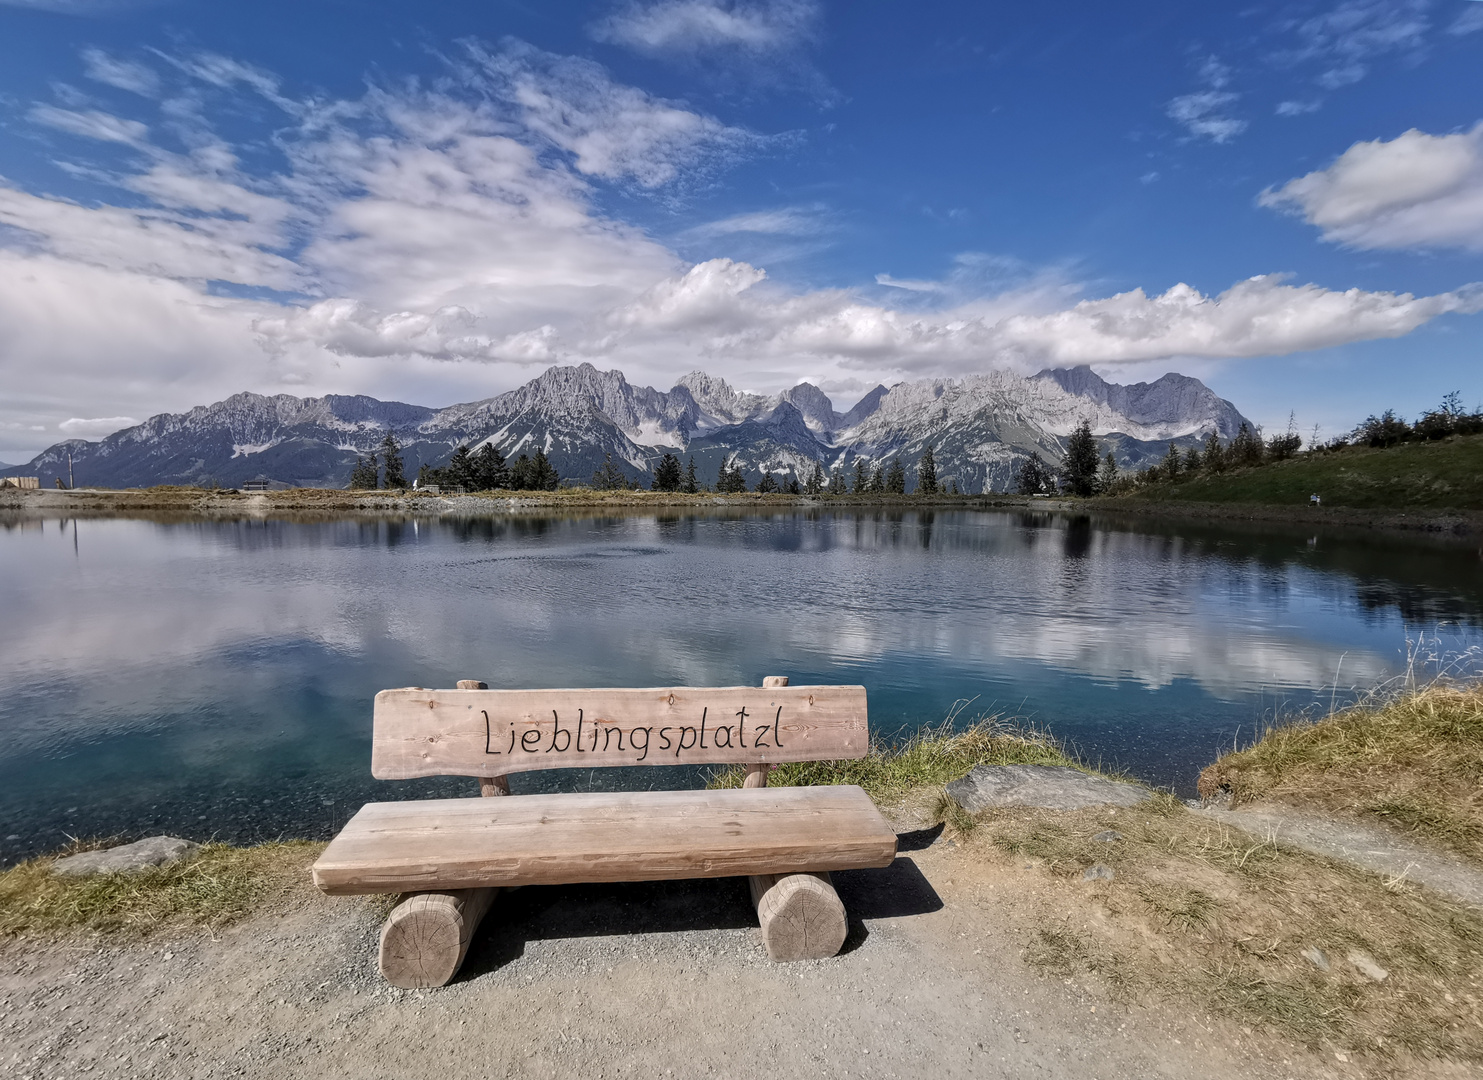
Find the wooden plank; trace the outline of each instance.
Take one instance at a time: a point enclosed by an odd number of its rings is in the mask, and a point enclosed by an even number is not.
[[[528,690],[430,690],[415,688],[382,691],[375,698],[372,774],[380,779],[399,779],[438,775],[489,777],[540,769],[634,765],[777,762],[858,758],[869,752],[866,692],[863,686]]]
[[[312,869],[316,886],[333,895],[461,889],[485,886],[652,880],[785,873],[888,866],[895,856],[896,835],[861,788],[851,786],[531,795],[512,798],[431,800],[366,804],[333,840]]]

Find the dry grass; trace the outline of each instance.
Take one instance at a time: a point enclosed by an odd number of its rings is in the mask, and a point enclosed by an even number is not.
[[[1084,970],[1098,973],[1116,994],[1164,996],[1248,1023],[1268,1024],[1304,1042],[1373,1056],[1382,1065],[1415,1054],[1483,1064],[1483,914],[1404,884],[1394,885],[1353,867],[1298,853],[1192,814],[1167,794],[1136,808],[1066,812],[1003,810],[980,815],[971,835],[957,834],[967,852],[1023,870],[1033,866],[1065,883],[1035,911],[1038,921],[1025,944],[1025,958],[1034,966],[1066,978]],[[1390,974],[1375,983],[1346,958],[1353,949],[1368,953]],[[1096,863],[1114,870],[1113,880],[1084,881],[1083,872]],[[1303,954],[1307,949],[1322,949],[1330,968],[1324,972]],[[1112,830],[1120,839],[1098,839]]]
[[[936,788],[961,777],[976,765],[1034,764],[1079,766],[1051,735],[995,717],[982,718],[960,730],[954,730],[956,711],[939,726],[926,728],[905,741],[892,744],[877,742],[866,757],[857,760],[823,761],[783,764],[769,775],[770,786],[853,784],[861,787],[878,803],[892,803],[917,790]],[[745,774],[744,766],[732,766],[716,774],[709,786],[713,788],[741,787]]]
[[[53,857],[34,858],[0,873],[0,936],[92,929],[143,935],[161,928],[186,924],[221,926],[284,903],[306,879],[306,869],[324,845],[306,841],[288,841],[243,848],[211,843],[192,856],[170,865],[131,873],[113,873],[74,878],[52,873]]]
[[[1483,864],[1483,684],[1440,684],[1368,700],[1314,722],[1296,722],[1270,730],[1254,746],[1223,756],[1200,774],[1199,789],[1205,798],[1228,792],[1236,805],[1267,800],[1377,818]]]

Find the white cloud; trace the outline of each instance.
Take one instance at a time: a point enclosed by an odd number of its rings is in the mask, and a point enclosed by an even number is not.
[[[131,417],[117,416],[87,419],[83,418],[72,418],[61,422],[58,427],[63,434],[70,438],[96,439],[104,437],[116,431],[137,425],[139,421]]]
[[[747,53],[779,52],[793,50],[813,37],[820,12],[819,5],[811,0],[660,0],[650,3],[630,3],[593,26],[592,34],[598,40],[620,45],[648,55],[691,54],[721,50],[736,50]]]
[[[1311,101],[1286,100],[1279,103],[1275,110],[1277,116],[1291,117],[1315,112],[1321,108],[1321,102]]]
[[[270,122],[283,163],[277,173],[251,172],[210,124],[215,107],[250,93],[271,101],[285,92],[271,74],[220,59],[161,64],[161,101],[178,103],[154,131],[128,118],[37,106],[35,121],[86,135],[114,172],[90,160],[76,171],[87,183],[116,185],[121,197],[88,205],[0,185],[0,366],[7,389],[0,416],[11,445],[35,426],[188,408],[239,391],[360,392],[436,404],[487,397],[529,377],[531,365],[588,360],[621,368],[636,381],[661,383],[700,365],[745,385],[785,387],[805,375],[840,389],[922,373],[949,374],[1060,363],[1135,364],[1159,359],[1261,356],[1403,333],[1445,312],[1474,309],[1474,293],[1421,297],[1291,286],[1263,277],[1208,298],[1183,285],[1151,298],[1139,290],[1094,300],[1063,271],[1032,268],[998,256],[964,252],[936,282],[882,275],[858,289],[790,290],[773,283],[757,263],[722,257],[689,265],[645,232],[598,210],[599,180],[665,192],[762,140],[674,103],[614,83],[601,68],[512,46],[500,53],[474,52],[446,86],[375,89],[357,100],[290,102]],[[730,252],[749,237],[804,235],[829,225],[823,209],[801,205],[741,214],[691,230]]]
[[[1483,251],[1483,123],[1468,132],[1437,136],[1411,129],[1391,141],[1378,140],[1353,144],[1329,167],[1292,180],[1259,196],[1261,205],[1293,212],[1323,230],[1324,239],[1360,248],[1455,247]]]
[[[78,112],[49,105],[36,105],[27,116],[35,122],[81,137],[139,147],[147,141],[149,128],[141,122],[123,119],[101,111]]]
[[[90,48],[82,52],[87,78],[147,97],[154,97],[160,90],[160,78],[154,70],[142,64],[113,57],[100,49]]]
[[[1376,58],[1393,53],[1419,55],[1431,25],[1427,15],[1432,0],[1345,0],[1329,10],[1293,24],[1291,28],[1298,41],[1292,48],[1276,52],[1272,58],[1287,64],[1316,64],[1320,68],[1314,81],[1330,91],[1360,81],[1369,73],[1369,66]]]
[[[695,226],[685,231],[685,237],[693,239],[711,239],[742,234],[755,234],[781,236],[810,236],[825,231],[828,227],[822,207],[786,207],[771,210],[748,212]]]
[[[1464,10],[1449,28],[1448,33],[1457,36],[1462,36],[1483,30],[1483,4],[1474,3]]]
[[[1468,290],[1429,297],[1288,285],[1271,275],[1240,282],[1218,296],[1205,296],[1183,283],[1153,298],[1138,290],[1046,311],[1056,292],[1043,282],[995,300],[929,313],[910,313],[865,302],[845,289],[789,295],[767,287],[762,270],[723,258],[695,266],[607,316],[605,327],[622,331],[595,340],[608,357],[663,347],[656,338],[681,336],[702,353],[724,359],[766,360],[778,367],[815,365],[822,360],[883,373],[962,373],[1009,366],[1025,370],[1074,364],[1124,364],[1176,358],[1225,359],[1287,354],[1361,340],[1401,336],[1439,315],[1483,309],[1483,290]]]
[[[1206,137],[1217,143],[1224,143],[1245,131],[1249,122],[1228,115],[1229,108],[1238,100],[1239,95],[1231,91],[1205,90],[1175,97],[1167,106],[1167,116],[1186,127],[1192,136]]]

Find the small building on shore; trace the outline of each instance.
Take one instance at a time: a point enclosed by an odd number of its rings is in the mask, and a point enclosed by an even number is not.
[[[18,477],[0,477],[0,489],[11,488],[9,489],[39,490],[40,486],[39,477],[16,476]]]

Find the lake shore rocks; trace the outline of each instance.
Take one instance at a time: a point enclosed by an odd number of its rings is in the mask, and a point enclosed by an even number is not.
[[[132,843],[104,850],[86,852],[58,859],[53,866],[53,872],[64,876],[84,876],[99,873],[135,871],[170,864],[198,850],[201,845],[184,839],[166,836],[155,836]]]
[[[1107,779],[1064,766],[1018,765],[997,766],[979,765],[962,778],[946,785],[947,794],[970,814],[996,807],[1033,807],[1058,810],[1074,810],[1097,806],[1132,806],[1150,797],[1152,793],[1140,785]]]

